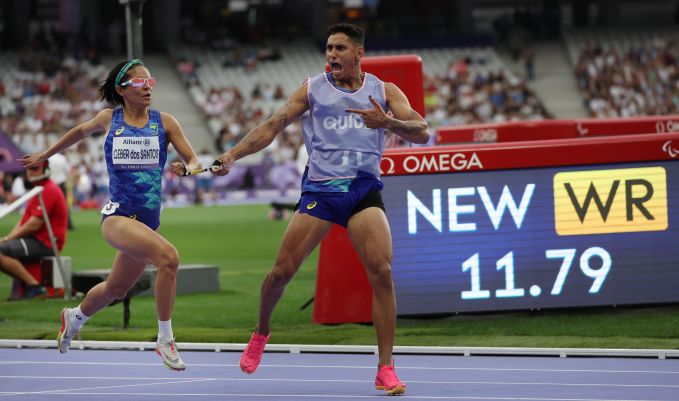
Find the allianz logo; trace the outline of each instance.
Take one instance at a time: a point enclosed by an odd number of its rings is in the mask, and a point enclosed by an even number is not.
[[[122,143],[125,145],[140,145],[149,146],[150,144],[150,140],[148,139],[124,139]]]
[[[362,128],[364,128],[364,122],[362,118],[358,115],[350,114],[345,115],[337,116],[326,116],[323,120],[323,127],[330,130],[333,129]]]

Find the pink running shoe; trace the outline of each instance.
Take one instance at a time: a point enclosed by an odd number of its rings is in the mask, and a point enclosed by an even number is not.
[[[254,373],[260,362],[265,347],[271,335],[264,336],[255,332],[253,332],[252,336],[243,353],[240,362],[240,367],[242,371],[248,374]]]
[[[376,389],[381,390],[385,390],[388,395],[399,395],[405,393],[406,389],[406,385],[401,382],[398,378],[394,370],[394,366],[392,362],[392,365],[386,366],[382,366],[378,368],[378,372],[375,381],[375,385]]]

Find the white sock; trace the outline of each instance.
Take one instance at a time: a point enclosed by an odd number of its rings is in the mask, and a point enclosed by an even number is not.
[[[90,317],[84,314],[81,309],[80,304],[79,306],[71,310],[72,315],[75,319],[74,318],[71,322],[71,326],[79,332],[81,328],[84,324]]]
[[[170,320],[164,321],[158,320],[158,325],[159,329],[158,334],[158,341],[170,341],[174,339],[171,322],[171,318]]]

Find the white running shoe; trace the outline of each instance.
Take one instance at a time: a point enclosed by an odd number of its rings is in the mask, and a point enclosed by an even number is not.
[[[158,341],[156,347],[156,352],[162,359],[166,367],[172,370],[181,371],[185,370],[185,365],[178,353],[174,339]]]
[[[71,322],[76,318],[73,315],[73,310],[68,308],[64,307],[61,312],[61,326],[57,338],[57,343],[58,349],[60,353],[65,353],[69,350],[72,339],[79,336],[79,331],[77,331],[71,326]]]

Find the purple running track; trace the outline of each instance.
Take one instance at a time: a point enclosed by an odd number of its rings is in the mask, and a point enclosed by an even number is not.
[[[202,401],[223,400],[362,400],[384,396],[384,392],[374,389],[376,355],[352,354],[266,353],[257,372],[252,375],[243,374],[238,367],[239,352],[180,352],[188,368],[182,372],[170,371],[163,367],[159,357],[150,351],[110,350],[74,350],[62,355],[55,349],[22,349],[0,348],[0,400],[67,401],[198,400]],[[407,393],[402,397],[412,400],[504,401],[509,400],[552,401],[679,401],[679,359],[623,358],[565,358],[551,357],[401,355],[396,357],[396,371],[407,386]]]

